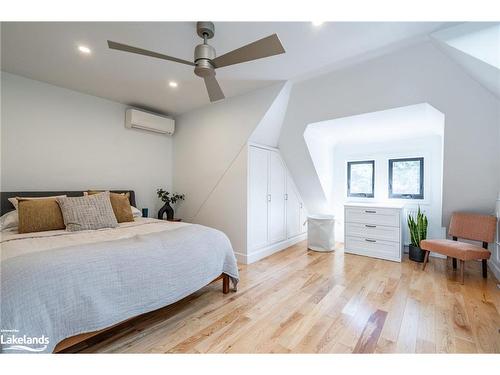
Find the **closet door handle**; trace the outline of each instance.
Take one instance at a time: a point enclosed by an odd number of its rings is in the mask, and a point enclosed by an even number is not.
[[[271,202],[271,194],[268,194],[267,197],[267,201],[270,202]]]
[[[370,242],[375,243],[376,241],[377,240],[369,239],[365,239],[366,242]]]
[[[376,213],[376,211],[374,210],[365,210],[365,213]]]
[[[365,227],[370,228],[375,228],[378,226],[374,225],[370,225],[366,224]]]
[[[287,199],[288,201],[288,194],[286,194],[284,196],[286,201]]]

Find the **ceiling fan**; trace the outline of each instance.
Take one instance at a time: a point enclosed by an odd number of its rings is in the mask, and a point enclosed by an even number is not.
[[[188,65],[194,66],[194,73],[198,76],[203,78],[206,86],[211,103],[225,98],[221,88],[215,77],[216,74],[215,69],[236,64],[280,54],[286,53],[277,35],[273,34],[217,57],[214,47],[208,44],[207,40],[213,38],[215,33],[215,28],[213,22],[197,22],[197,33],[203,40],[203,44],[196,45],[194,53],[194,62],[189,61],[144,49],[108,40],[108,48],[158,58]]]

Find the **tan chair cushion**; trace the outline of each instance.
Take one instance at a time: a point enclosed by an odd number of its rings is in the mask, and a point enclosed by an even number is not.
[[[434,252],[454,258],[465,260],[485,259],[489,259],[491,255],[489,251],[478,246],[463,242],[441,239],[437,239],[435,240],[422,240],[420,243],[420,248],[429,251]]]
[[[23,200],[21,197],[18,201],[18,210],[19,220],[18,233],[24,233],[37,232],[54,230],[65,229],[65,226],[61,210],[55,198],[30,200]]]
[[[127,222],[133,222],[134,218],[130,203],[130,195],[127,191],[127,193],[110,193],[110,199],[113,211],[115,215],[116,219],[118,223]],[[100,193],[100,191],[89,191],[84,195],[92,195]]]

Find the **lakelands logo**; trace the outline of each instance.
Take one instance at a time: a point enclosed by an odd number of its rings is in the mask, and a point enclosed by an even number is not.
[[[15,334],[19,332],[18,330],[0,330],[0,345],[2,345],[2,351],[17,351],[40,352],[45,351],[49,342],[49,338],[44,335],[39,336],[35,337],[24,335],[20,336]]]

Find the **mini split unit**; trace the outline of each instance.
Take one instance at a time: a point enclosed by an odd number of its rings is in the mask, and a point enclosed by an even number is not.
[[[125,119],[125,127],[130,129],[134,128],[158,133],[162,134],[173,135],[175,128],[175,122],[173,119],[142,111],[134,109],[127,109]]]

